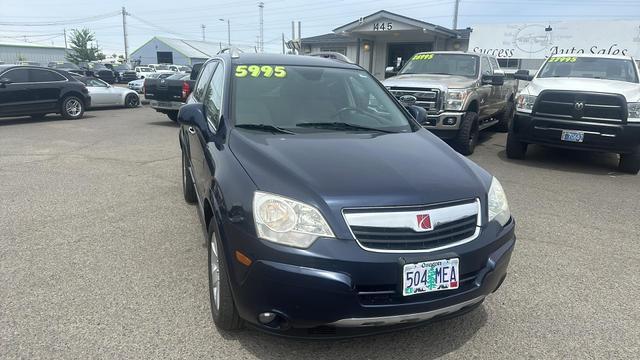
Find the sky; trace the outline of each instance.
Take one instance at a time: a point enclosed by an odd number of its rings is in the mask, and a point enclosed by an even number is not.
[[[124,54],[124,47],[121,8],[126,7],[127,15],[129,49],[130,53],[154,36],[202,40],[202,25],[205,25],[205,37],[207,41],[227,43],[227,24],[219,19],[230,20],[232,43],[243,46],[255,46],[259,33],[259,16],[258,1],[252,0],[221,1],[207,0],[189,0],[184,3],[174,0],[21,0],[0,0],[0,42],[21,40],[41,44],[64,46],[63,31],[85,27],[95,32],[98,44],[105,54]],[[280,52],[282,32],[287,40],[291,39],[291,20],[302,21],[302,37],[326,34],[335,28],[382,9],[446,27],[451,28],[455,0],[328,0],[316,1],[294,0],[264,0],[264,46],[266,52]],[[497,23],[520,23],[565,20],[569,21],[594,20],[640,19],[640,0],[460,0],[458,28],[472,27],[476,24]]]

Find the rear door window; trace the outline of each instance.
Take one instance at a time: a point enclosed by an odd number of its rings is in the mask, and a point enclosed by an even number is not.
[[[30,82],[48,82],[65,81],[66,79],[61,75],[55,72],[47,70],[33,69],[29,69],[29,76]]]
[[[26,83],[29,81],[29,77],[28,70],[26,69],[14,69],[8,71],[1,76],[8,79],[13,83]]]

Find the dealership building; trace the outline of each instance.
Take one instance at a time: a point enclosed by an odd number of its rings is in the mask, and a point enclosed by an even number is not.
[[[495,24],[482,24],[463,29],[450,29],[420,20],[382,10],[337,28],[330,33],[301,39],[301,53],[328,51],[340,52],[366,69],[379,79],[384,79],[386,67],[404,64],[415,52],[426,51],[457,50],[487,53],[496,56],[502,67],[537,70],[547,57],[554,54],[577,54],[584,53],[629,55],[640,59],[640,20],[622,20],[567,22],[560,21],[539,23]]]

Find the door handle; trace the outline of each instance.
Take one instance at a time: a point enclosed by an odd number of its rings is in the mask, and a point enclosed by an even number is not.
[[[194,128],[190,126],[189,128],[188,126],[188,132],[191,134],[196,134],[196,132]]]

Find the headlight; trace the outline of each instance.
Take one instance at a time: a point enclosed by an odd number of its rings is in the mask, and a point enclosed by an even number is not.
[[[254,195],[253,208],[253,214],[257,233],[260,238],[280,244],[300,248],[309,248],[318,237],[335,237],[326,221],[317,209],[304,203],[280,196],[264,192],[256,191]]]
[[[464,103],[470,92],[470,89],[449,89],[446,95],[445,110],[458,110],[458,111],[463,109]]]
[[[499,181],[494,177],[491,184],[488,195],[488,205],[489,221],[495,220],[503,226],[505,226],[511,217],[506,195]]]
[[[627,103],[628,109],[628,121],[633,122],[640,122],[640,102],[636,102],[632,103]]]
[[[516,100],[516,110],[521,112],[530,113],[532,112],[533,107],[536,100],[536,96],[531,95],[519,94]]]

